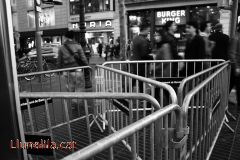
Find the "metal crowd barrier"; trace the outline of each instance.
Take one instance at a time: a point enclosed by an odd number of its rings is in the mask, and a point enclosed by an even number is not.
[[[102,155],[106,155],[104,159],[125,159],[142,160],[149,159],[153,160],[155,159],[159,160],[178,159],[185,160],[185,146],[187,137],[185,131],[182,127],[182,111],[180,107],[175,104],[171,104],[132,124],[92,144],[85,148],[63,158],[62,160],[77,160],[96,159],[100,159]],[[168,115],[172,113],[176,114],[176,128],[170,128],[167,122],[168,120]],[[127,151],[122,148],[119,148],[119,145],[123,142],[121,141],[126,141],[130,143]],[[149,135],[142,135],[143,130],[148,130]],[[160,120],[164,119],[165,126],[163,126]],[[140,138],[136,135],[141,135]]]
[[[131,73],[145,77],[150,77],[148,78],[156,79],[160,78],[161,82],[176,83],[178,83],[184,78],[197,73],[198,72],[205,70],[205,69],[221,63],[225,61],[224,60],[218,59],[195,59],[191,60],[154,60],[132,61],[114,61],[106,62],[102,65],[108,67],[113,68]]]
[[[90,72],[90,78],[92,78],[92,68],[88,66],[84,66],[80,67],[77,67],[61,69],[46,71],[30,73],[22,74],[18,75],[19,89],[22,93],[23,91],[30,92],[64,92],[69,91],[70,82],[72,77],[79,82],[74,84],[73,88],[77,88],[77,91],[83,91],[80,89],[84,88],[85,81],[84,80],[84,75],[86,71]]]
[[[186,159],[195,159],[200,160],[205,159],[209,159],[212,151],[225,120],[225,112],[228,106],[229,88],[230,70],[231,66],[227,63],[199,84],[185,96],[182,107],[183,111],[185,112],[183,122],[184,127],[189,126],[190,130],[188,139],[188,143]]]
[[[62,158],[75,151],[83,148],[90,144],[107,136],[112,133],[111,128],[116,127],[111,122],[112,116],[111,111],[111,106],[107,106],[110,108],[106,110],[106,115],[109,122],[107,126],[108,129],[103,132],[99,130],[97,125],[93,125],[90,129],[90,120],[94,119],[94,116],[89,115],[89,110],[95,107],[89,105],[87,100],[104,99],[109,102],[115,99],[126,99],[132,104],[137,100],[142,100],[147,102],[151,104],[155,109],[160,109],[160,105],[154,98],[149,95],[141,93],[115,93],[103,92],[99,93],[77,92],[20,92],[20,98],[26,99],[25,105],[20,108],[26,107],[26,109],[20,114],[27,119],[23,120],[24,127],[25,137],[26,142],[46,142],[48,146],[48,141],[53,142],[57,145],[56,146],[52,146],[46,150],[42,150],[42,148],[37,149],[33,149],[27,150],[29,159],[33,159],[37,158],[44,159],[58,159]],[[62,115],[65,120],[60,123],[56,124],[53,123],[53,118],[51,113],[52,107],[49,98],[53,101],[63,101],[63,105],[64,111]],[[69,99],[82,99],[84,102],[80,107],[81,112],[85,113],[85,117],[81,117],[77,116],[71,119],[68,111]],[[33,99],[41,99],[43,103],[42,103],[41,107],[43,108],[42,112],[37,112],[39,118],[43,119],[43,124],[36,123],[35,112],[31,112],[34,108]],[[127,140],[122,143],[119,147],[124,148],[128,151],[130,142],[131,141]],[[132,116],[134,111],[132,110],[133,106],[130,104],[129,113]],[[71,142],[75,142],[67,147],[66,144]],[[152,137],[154,130],[150,131]],[[133,115],[129,121],[133,121]],[[124,114],[119,111],[119,115]],[[64,146],[60,145],[64,142]],[[29,149],[32,146],[28,146]],[[48,147],[53,144],[51,143]]]
[[[166,106],[170,104],[177,104],[177,99],[176,94],[172,87],[167,84],[163,83],[147,78],[136,75],[115,69],[99,65],[98,65],[96,69],[95,77],[96,81],[96,92],[129,93],[143,93],[148,94],[155,98],[159,103],[161,107]],[[116,99],[110,104],[105,102],[105,100],[101,100],[97,101],[97,108],[96,114],[100,119],[103,123],[103,130],[105,126],[109,121],[106,120],[106,116],[105,112],[107,111],[106,107],[110,105],[112,106],[112,117],[111,121],[114,125],[114,132],[126,126],[132,122],[128,120],[130,116],[129,113],[130,103],[125,100],[120,100]],[[137,100],[133,105],[134,115],[134,120],[136,121],[157,110],[147,103]],[[119,116],[117,111],[120,110],[126,114]]]
[[[199,83],[205,79],[226,63],[228,63],[223,60],[219,59],[196,59],[192,60],[157,60],[135,61],[124,61],[106,62],[102,65],[112,68],[115,68],[121,70],[131,73],[133,73],[141,76],[146,77],[162,82],[166,83],[173,87],[178,97],[178,104],[181,106],[185,95],[191,90]],[[191,67],[191,70],[188,68]]]
[[[184,98],[187,93],[196,87],[196,86],[207,78],[222,67],[223,66],[231,63],[228,61],[221,63],[212,67],[206,69],[202,71],[190,76],[183,79],[180,84],[178,88],[177,94],[178,96],[178,103],[181,107]]]
[[[19,92],[72,92],[76,91],[81,92],[85,92],[85,83],[84,76],[85,72],[90,72],[90,81],[92,81],[92,68],[88,66],[83,66],[81,67],[77,67],[61,69],[31,73],[18,75],[19,88]],[[60,122],[65,121],[63,114],[64,114],[63,101],[53,100],[49,97],[48,101],[51,105],[51,109],[50,111],[52,115],[52,123],[55,124],[62,123]],[[83,100],[77,99],[68,100],[70,104],[68,110],[71,120],[75,116],[85,116],[79,109],[80,105],[83,104]],[[44,120],[37,114],[43,112],[44,108],[41,105],[42,101],[37,99],[31,102],[34,107],[32,110],[36,122],[40,127]],[[27,106],[23,104],[26,103],[25,99],[20,99],[21,106]],[[88,100],[88,103],[94,103],[92,102]],[[93,111],[89,114],[93,115]],[[25,107],[22,108],[26,111]],[[72,82],[74,79],[75,83]],[[76,108],[77,110],[72,111]],[[60,113],[62,114],[55,114]],[[25,120],[25,115],[24,118]]]

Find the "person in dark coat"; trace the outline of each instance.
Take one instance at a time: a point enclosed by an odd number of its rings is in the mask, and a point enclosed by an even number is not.
[[[147,60],[151,59],[151,56],[149,54],[151,53],[151,49],[150,44],[147,39],[147,35],[149,31],[149,28],[143,28],[140,33],[140,34],[136,36],[133,40],[132,45],[132,55],[130,59],[130,60],[137,61],[143,60]],[[131,64],[130,69],[131,67],[131,73],[145,77],[145,64],[141,63],[143,64]],[[139,88],[141,93],[143,89],[143,84],[141,83],[139,83]],[[133,86],[134,86],[136,82],[134,80],[133,82]]]
[[[222,24],[218,23],[219,24],[216,24],[214,28],[215,32],[209,36],[209,40],[213,41],[215,42],[215,46],[213,47],[212,54],[212,59],[220,59],[229,60],[228,54],[229,42],[229,36],[223,33],[222,28],[223,30]]]
[[[239,23],[237,28],[237,32],[233,38],[232,37],[230,41],[229,52],[229,56],[231,63],[231,69],[230,86],[230,91],[232,90],[234,86],[236,87],[236,91],[237,105],[237,111],[240,112],[240,23]]]
[[[101,42],[98,44],[98,48],[96,49],[98,49],[99,57],[102,57],[102,53],[103,45]]]
[[[186,27],[186,31],[189,35],[190,37],[187,39],[185,53],[185,59],[205,59],[206,57],[205,42],[203,38],[199,35],[198,30],[198,24],[195,22],[191,22],[191,21],[187,23]],[[197,63],[194,71],[194,65],[193,63],[189,63],[187,67],[188,73],[188,75],[191,75],[198,72],[202,70],[202,65],[201,63]]]
[[[177,40],[174,35],[174,34],[177,30],[177,26],[175,22],[173,21],[167,21],[164,27],[165,27],[165,32],[164,32],[162,41],[169,46],[169,54],[171,55],[168,55],[169,58],[174,60],[181,59],[181,58],[178,54],[177,44]],[[173,63],[172,66],[171,71],[169,69],[168,72],[171,72],[172,78],[173,77],[177,76],[178,69],[178,65],[177,63]]]
[[[67,31],[65,35],[64,36],[66,40],[63,45],[63,46],[60,47],[58,53],[58,57],[57,64],[58,68],[68,68],[77,67],[80,65],[76,57],[81,61],[81,66],[87,66],[88,64],[87,59],[84,53],[82,46],[75,41],[73,40],[74,36],[74,32],[72,31]],[[76,86],[80,86],[80,82],[81,83],[79,80],[81,75],[79,75],[80,72],[77,73],[73,72],[65,73],[64,71],[63,75],[67,78],[66,79],[69,83],[70,84],[66,86],[68,90],[69,91],[73,92],[77,90]],[[84,73],[85,83],[85,88],[91,88],[92,86],[91,79],[90,70],[86,69]]]

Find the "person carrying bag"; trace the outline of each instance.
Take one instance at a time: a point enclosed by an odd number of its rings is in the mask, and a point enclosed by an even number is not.
[[[63,45],[59,50],[58,53],[58,57],[57,64],[59,68],[70,68],[80,66],[87,66],[88,64],[87,59],[85,55],[81,46],[73,40],[74,34],[74,32],[73,31],[69,31],[65,34],[65,38],[66,40]],[[69,81],[68,90],[72,92],[76,91],[77,84],[79,84],[77,75],[74,70],[74,72],[69,72]],[[90,70],[88,69],[84,69],[85,87],[86,88],[91,88],[92,86],[90,74]]]

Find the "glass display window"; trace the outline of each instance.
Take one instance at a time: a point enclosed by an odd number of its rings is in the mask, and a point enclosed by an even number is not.
[[[219,8],[216,6],[204,5],[206,6],[191,6],[189,12],[189,20],[193,20],[198,22],[199,23],[206,21],[209,21],[214,25],[219,22],[220,16]]]
[[[130,12],[128,16],[129,32],[129,38],[132,39],[133,39],[133,37],[139,34],[141,29],[146,27],[150,27],[151,21],[151,11],[149,10],[146,10],[142,11]]]

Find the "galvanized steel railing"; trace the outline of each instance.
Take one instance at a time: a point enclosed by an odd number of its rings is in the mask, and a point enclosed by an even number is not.
[[[118,92],[123,93],[142,93],[149,94],[154,97],[159,103],[162,108],[170,104],[177,104],[177,98],[175,92],[172,87],[167,84],[163,83],[147,78],[136,75],[119,70],[99,65],[96,70],[96,82],[97,80],[96,92],[100,91],[118,93]],[[136,112],[136,116],[135,121],[155,111],[155,109],[150,106],[146,103],[140,101],[136,101],[133,108]],[[106,106],[110,105],[104,102],[106,101],[102,100],[97,102],[99,103],[97,110],[98,116],[100,116],[103,120],[107,119],[105,118]],[[113,119],[111,119],[112,123],[119,121],[119,119],[126,119],[123,126],[116,125],[114,129],[118,128],[117,130],[121,129],[129,124],[128,120],[129,116],[128,114],[121,116],[114,116],[115,112],[111,112],[113,113]],[[116,103],[113,104],[114,109],[128,108],[130,103],[126,101],[122,100],[116,100]],[[105,121],[103,121],[103,130],[105,126]]]
[[[221,63],[225,61],[224,60],[218,59],[194,59],[192,60],[153,60],[131,61],[114,61],[106,62],[102,65],[112,68],[125,71],[131,73],[135,72],[133,74],[138,75],[155,79],[161,78],[165,78],[165,79],[159,79],[170,83],[174,83],[174,80],[178,82],[182,79],[205,69]],[[172,80],[172,81],[167,79],[166,78],[176,78]]]
[[[91,145],[68,156],[63,158],[63,160],[84,160],[89,159],[94,157],[99,158],[100,154],[98,153],[103,153],[108,156],[104,159],[122,159],[153,159],[151,160],[158,159],[158,160],[165,159],[184,159],[184,145],[186,142],[186,137],[183,130],[181,122],[182,115],[182,111],[180,107],[175,104],[167,106],[136,122],[96,142]],[[149,127],[153,131],[155,127],[155,132],[151,132],[148,144],[142,148],[136,144],[142,138],[136,138],[137,133],[144,129]],[[124,158],[117,155],[119,154],[115,147],[122,141],[127,139],[128,137],[130,141],[130,152],[126,153],[130,156]],[[176,128],[169,128],[168,123],[168,115],[172,113],[173,111],[176,115]],[[164,127],[158,122],[164,119],[165,126]],[[103,152],[103,151],[108,149],[108,152]],[[173,137],[169,137],[170,134]],[[145,144],[145,140],[143,143]]]
[[[179,105],[182,105],[183,99],[184,99],[186,94],[193,89],[200,83],[206,79],[211,75],[218,70],[223,66],[230,63],[231,62],[227,61],[222,63],[221,63],[212,67],[206,69],[202,71],[190,76],[183,79],[180,84],[178,88],[178,101]]]
[[[156,110],[160,110],[160,105],[154,98],[149,95],[141,93],[114,93],[104,92],[100,93],[62,92],[20,92],[20,99],[26,99],[25,107],[21,114],[27,119],[23,120],[24,128],[25,133],[29,133],[33,135],[37,135],[41,133],[48,134],[51,138],[51,140],[57,143],[61,143],[63,141],[73,141],[77,142],[76,147],[69,150],[53,149],[53,155],[55,159],[63,158],[65,156],[94,142],[112,133],[113,124],[111,124],[111,114],[112,110],[108,109],[106,113],[109,123],[107,123],[108,130],[103,133],[99,129],[98,131],[98,126],[93,126],[90,128],[91,125],[90,122],[91,119],[95,120],[95,117],[90,115],[89,111],[96,106],[89,106],[89,100],[101,99],[105,99],[107,101],[111,101],[114,99],[126,99],[132,104],[137,99],[149,102]],[[84,116],[73,116],[72,120],[68,111],[70,106],[69,100],[73,99],[82,99],[83,103],[80,105],[80,109],[84,114]],[[63,105],[64,111],[57,113],[53,113],[51,104],[54,101],[63,101]],[[35,100],[44,102],[38,107],[43,109],[36,114],[32,111],[35,107],[31,102]],[[53,114],[61,114],[58,116],[63,116],[64,120],[58,123],[53,123]],[[131,110],[132,106],[131,104],[129,110],[130,115],[134,115],[134,111]],[[129,141],[127,141],[123,144],[129,149]],[[128,120],[133,122],[134,116],[130,116],[132,119]],[[43,123],[38,123],[41,118]],[[155,130],[151,130],[152,135]],[[51,98],[52,102],[48,102]],[[61,103],[59,103],[59,109],[60,107]],[[115,112],[121,112],[119,110]]]
[[[193,89],[188,93],[186,95],[183,102],[182,108],[185,114],[184,115],[183,123],[184,127],[189,126],[190,129],[188,141],[188,150],[186,158],[189,159],[209,159],[213,148],[220,131],[225,119],[225,112],[228,106],[229,87],[230,72],[231,68],[228,62],[219,69],[199,84]]]
[[[38,72],[23,74],[18,75],[19,89],[20,91],[35,92],[64,92],[69,91],[68,87],[70,83],[71,77],[75,77],[78,83],[74,84],[74,87],[78,90],[76,91],[81,91],[81,88],[84,88],[85,81],[84,80],[84,75],[86,71],[90,72],[90,77],[92,77],[92,68],[88,66],[83,66],[81,67],[77,67],[60,69],[47,71]],[[34,79],[30,78],[34,76],[35,77]],[[27,76],[29,80],[24,79],[26,78]]]

